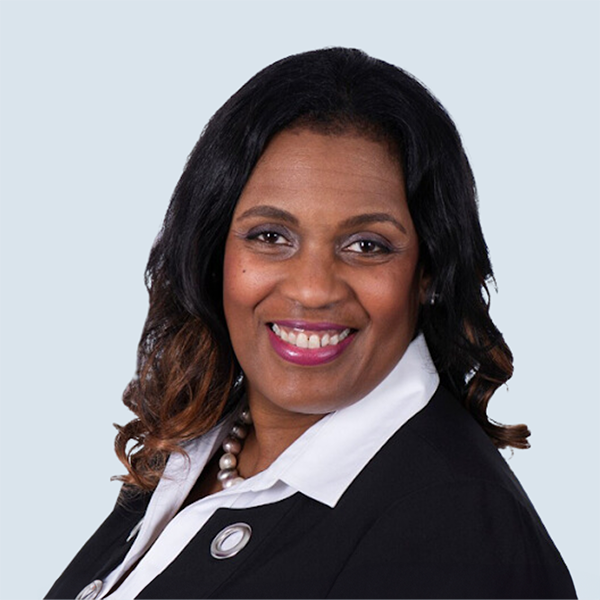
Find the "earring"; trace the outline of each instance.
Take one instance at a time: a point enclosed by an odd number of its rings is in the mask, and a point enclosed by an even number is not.
[[[438,303],[441,297],[441,296],[439,293],[435,292],[431,294],[431,296],[429,302],[430,305],[433,306],[437,303]]]

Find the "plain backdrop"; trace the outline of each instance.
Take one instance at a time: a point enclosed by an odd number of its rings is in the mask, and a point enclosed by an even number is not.
[[[598,2],[492,1],[170,1],[1,2],[1,401],[1,598],[40,598],[112,508],[119,486],[108,478],[124,471],[113,452],[114,422],[125,423],[131,416],[121,404],[121,393],[134,372],[136,347],[148,307],[142,276],[149,251],[186,158],[207,120],[250,76],[271,62],[293,53],[333,45],[355,46],[413,73],[439,97],[457,123],[477,177],[482,220],[500,290],[492,296],[492,315],[515,353],[515,378],[491,400],[490,415],[500,422],[529,424],[532,448],[509,459],[569,567],[581,598],[598,598],[599,532],[599,222],[600,12]]]

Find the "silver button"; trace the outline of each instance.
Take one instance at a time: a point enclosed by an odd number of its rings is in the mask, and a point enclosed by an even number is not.
[[[81,592],[77,595],[75,600],[94,600],[99,594],[102,588],[103,584],[102,580],[95,580],[84,588]]]
[[[210,547],[211,555],[216,559],[225,559],[233,557],[241,551],[247,544],[251,538],[252,532],[250,525],[243,523],[236,523],[224,528],[213,540]]]

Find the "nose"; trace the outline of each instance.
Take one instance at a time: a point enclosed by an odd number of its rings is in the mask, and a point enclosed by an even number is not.
[[[334,255],[325,250],[318,250],[304,249],[288,262],[284,279],[281,285],[281,289],[285,296],[296,303],[307,309],[317,309],[328,308],[341,302],[347,298],[350,293],[350,289],[343,276],[342,267]]]

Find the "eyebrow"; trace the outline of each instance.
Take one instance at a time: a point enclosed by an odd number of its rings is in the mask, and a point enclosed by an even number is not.
[[[295,216],[285,210],[268,205],[259,205],[246,210],[237,220],[244,220],[248,218],[257,216],[280,220],[298,226],[299,222]],[[406,234],[408,233],[405,227],[396,219],[387,213],[376,212],[374,213],[368,213],[357,215],[343,221],[342,227],[349,228],[374,223],[388,222],[395,226],[402,232]]]
[[[343,226],[348,227],[353,227],[373,223],[388,222],[394,225],[402,232],[406,234],[408,233],[405,227],[400,222],[390,215],[386,213],[366,213],[348,219],[343,222]]]
[[[243,220],[248,218],[257,216],[275,219],[290,223],[296,226],[300,225],[298,219],[293,215],[287,211],[268,205],[258,205],[247,210],[238,217],[238,220]]]

